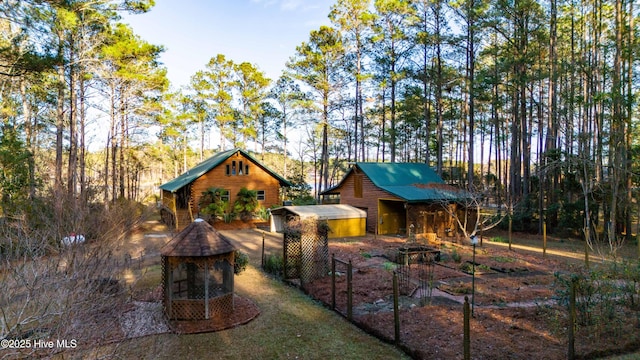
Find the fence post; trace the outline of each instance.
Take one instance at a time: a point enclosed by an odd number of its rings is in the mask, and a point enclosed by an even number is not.
[[[347,316],[350,321],[352,320],[352,304],[353,306],[352,299],[352,262],[350,258],[349,261],[347,268]]]
[[[393,305],[394,309],[394,326],[395,342],[398,343],[400,342],[400,329],[399,306],[399,299],[398,278],[397,274],[394,270],[393,275],[393,297],[394,301]]]
[[[261,262],[261,266],[264,270],[265,252],[265,235],[263,231],[262,236],[262,249]]]
[[[568,359],[573,360],[575,357],[575,334],[574,334],[576,319],[576,280],[572,279],[570,287],[569,312],[568,347]]]
[[[464,319],[464,337],[463,339],[464,357],[465,360],[471,360],[470,349],[470,307],[468,299],[468,296],[465,296],[465,299],[463,307]]]
[[[331,272],[332,276],[331,290],[332,298],[332,310],[335,310],[336,306],[336,283],[335,285],[336,277],[336,265],[335,254],[332,254]]]

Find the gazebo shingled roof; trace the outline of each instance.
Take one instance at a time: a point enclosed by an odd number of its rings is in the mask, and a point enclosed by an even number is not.
[[[197,219],[179,233],[170,241],[162,247],[161,252],[162,256],[177,257],[204,257],[223,254],[231,252],[237,249],[228,239],[221,234],[212,226],[202,219]]]

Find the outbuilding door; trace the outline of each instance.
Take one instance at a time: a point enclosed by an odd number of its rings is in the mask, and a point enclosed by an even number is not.
[[[378,202],[378,234],[383,235],[387,235],[406,234],[406,210],[404,201],[397,200],[379,199]]]

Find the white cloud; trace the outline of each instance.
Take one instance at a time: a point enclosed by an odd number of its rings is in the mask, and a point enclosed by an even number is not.
[[[281,3],[280,8],[283,10],[288,11],[292,11],[297,9],[302,5],[303,1],[301,0],[283,0]]]

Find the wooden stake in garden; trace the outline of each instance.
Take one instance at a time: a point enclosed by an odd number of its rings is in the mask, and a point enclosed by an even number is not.
[[[265,234],[266,233],[262,232],[262,248],[261,261],[261,265],[264,270],[265,251]]]
[[[574,334],[576,319],[576,286],[577,281],[574,279],[572,279],[570,287],[569,312],[569,318],[568,341],[568,359],[571,360],[575,358],[575,334]]]
[[[463,328],[464,326],[464,337],[463,339],[464,357],[465,360],[471,360],[470,351],[470,321],[471,313],[469,301],[468,296],[465,296],[465,300],[463,305],[464,323]]]
[[[350,258],[347,267],[347,316],[350,321],[353,319],[353,296],[352,273],[353,271],[352,262]]]

